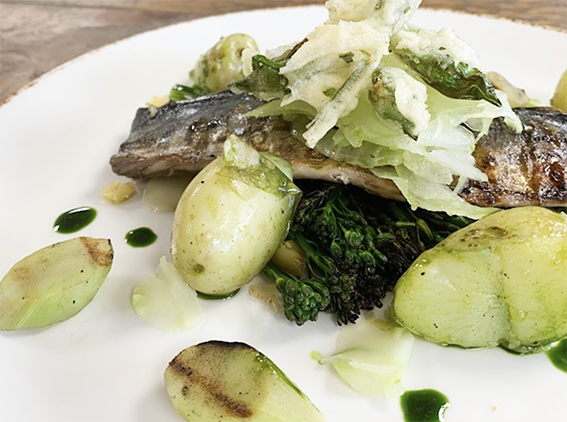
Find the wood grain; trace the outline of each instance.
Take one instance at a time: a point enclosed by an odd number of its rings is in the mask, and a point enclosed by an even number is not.
[[[0,0],[0,103],[19,89],[53,68],[86,52],[117,40],[154,28],[206,16],[253,9],[319,4],[324,4],[324,0],[28,0]],[[459,0],[423,0],[422,7],[452,10],[503,17],[567,31],[567,0],[544,1],[538,0],[470,0],[466,2]]]

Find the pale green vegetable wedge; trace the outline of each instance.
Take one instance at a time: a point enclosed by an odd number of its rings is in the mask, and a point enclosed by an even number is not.
[[[551,100],[551,105],[559,109],[564,112],[567,112],[567,70],[565,70],[557,83],[555,91],[553,96]]]
[[[456,345],[469,348],[500,346],[519,353],[527,353],[539,351],[556,341],[567,336],[567,218],[565,214],[538,207],[524,207],[494,213],[460,230],[432,249],[423,253],[396,284],[393,312],[397,321],[411,331],[431,341],[444,345]]]
[[[247,344],[236,342],[209,341],[185,349],[174,358],[166,369],[164,377],[167,393],[175,409],[188,421],[197,422],[225,421],[272,422],[319,422],[325,420],[320,412],[289,378],[265,355]]]
[[[78,237],[40,249],[14,265],[0,283],[0,330],[16,330],[25,328],[44,327],[66,320],[79,312],[93,299],[109,273],[113,260],[113,250],[110,240],[85,237]]]

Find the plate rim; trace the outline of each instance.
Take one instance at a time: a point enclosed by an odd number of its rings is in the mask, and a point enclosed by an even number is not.
[[[113,41],[86,51],[71,59],[58,65],[35,78],[17,89],[0,102],[0,109],[22,93],[32,88],[44,79],[57,72],[102,50],[128,41],[134,38],[169,28],[188,24],[199,21],[204,21],[221,17],[226,17],[237,16],[243,14],[249,14],[270,12],[271,13],[281,10],[298,9],[324,9],[324,5],[310,4],[312,5],[265,7],[239,11],[221,13],[213,15],[205,16],[173,23],[169,23],[153,28],[147,29],[137,33]],[[418,10],[426,10],[432,12],[446,13],[464,16],[474,16],[480,18],[511,23],[522,26],[542,29],[548,31],[567,34],[567,29],[526,21],[516,18],[511,18],[484,13],[478,13],[466,11],[453,10],[445,7],[420,6]]]

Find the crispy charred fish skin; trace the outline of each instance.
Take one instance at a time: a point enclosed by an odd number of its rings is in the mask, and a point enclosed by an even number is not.
[[[264,103],[250,94],[234,94],[227,91],[193,100],[168,104],[153,111],[147,108],[139,108],[132,124],[130,134],[110,160],[111,167],[114,173],[134,179],[145,179],[160,176],[170,176],[182,173],[199,171],[214,159],[222,154],[224,142],[227,136],[234,133],[261,152],[277,154],[289,161],[293,168],[295,179],[317,179],[346,184],[352,184],[389,199],[403,200],[403,197],[392,181],[378,178],[366,169],[329,159],[320,153],[307,147],[293,136],[291,124],[280,116],[264,117],[252,117],[245,114]]]
[[[488,176],[488,182],[469,181],[462,191],[461,196],[468,202],[478,206],[513,207],[531,205],[551,207],[563,207],[567,205],[567,115],[556,109],[543,107],[536,108],[518,108],[514,110],[523,123],[524,131],[518,135],[500,119],[493,121],[489,133],[478,141],[474,153],[476,166]]]
[[[278,133],[286,130],[277,126],[281,123],[276,119],[265,121],[244,117],[245,113],[260,105],[261,101],[251,96],[235,96],[226,91],[218,95],[202,97],[192,101],[171,102],[157,109],[145,108],[138,109],[128,137],[121,145],[118,153],[111,157],[110,163],[114,173],[136,179],[142,179],[160,176],[170,176],[181,172],[198,171],[215,158],[222,154],[222,145],[229,134],[234,133],[250,142],[255,138],[257,143],[264,139],[266,144],[271,144],[271,131]]]
[[[248,94],[237,94],[227,91],[191,100],[168,104],[155,110],[140,108],[136,113],[129,136],[110,160],[111,167],[116,174],[136,179],[143,179],[198,171],[222,153],[222,145],[227,136],[234,133],[261,152],[278,154],[290,162],[296,179],[316,179],[354,185],[388,199],[405,200],[396,186],[389,180],[378,178],[366,169],[330,159],[309,148],[293,136],[291,124],[280,116],[254,117],[245,114],[263,104],[262,100]],[[500,119],[495,119],[488,134],[480,139],[474,153],[477,167],[488,175],[487,183],[470,180],[460,192],[461,197],[471,204],[487,207],[512,207],[532,205],[567,207],[567,115],[555,109],[542,107],[538,108],[521,108],[515,110],[524,125],[524,131],[518,135]]]

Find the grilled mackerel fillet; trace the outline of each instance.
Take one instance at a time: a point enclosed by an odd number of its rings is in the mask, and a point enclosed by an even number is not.
[[[244,115],[264,102],[249,94],[236,94],[226,91],[214,95],[201,97],[192,101],[171,102],[155,111],[147,108],[139,108],[132,123],[130,135],[121,145],[117,154],[113,155],[110,160],[111,167],[116,174],[136,179],[144,179],[160,176],[170,176],[186,172],[194,172],[203,168],[215,158],[222,155],[224,140],[231,134],[235,134],[261,152],[278,154],[286,159],[293,168],[295,179],[315,179],[355,185],[389,199],[404,200],[394,182],[376,177],[369,171],[353,165],[329,159],[320,153],[309,148],[293,136],[291,124],[279,116],[257,118]]]
[[[330,159],[307,147],[293,135],[292,125],[280,116],[262,117],[245,116],[247,112],[260,106],[263,102],[252,95],[224,92],[190,101],[171,103],[157,109],[139,108],[133,121],[130,134],[110,160],[112,170],[117,174],[136,179],[145,179],[158,176],[170,176],[180,173],[197,171],[222,154],[222,145],[227,136],[234,133],[261,152],[278,154],[290,162],[296,179],[316,179],[354,185],[386,198],[400,200],[405,199],[392,181],[379,178],[366,169]],[[567,206],[567,115],[551,108],[515,109],[524,125],[524,131],[518,135],[500,119],[495,119],[488,134],[479,140],[474,155],[477,167],[488,175],[489,180],[485,182],[469,181],[460,194],[467,202],[481,206],[512,207],[530,205],[553,206]]]

